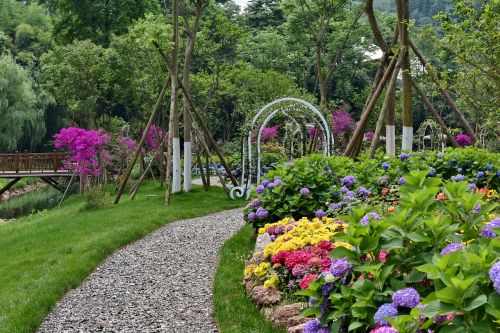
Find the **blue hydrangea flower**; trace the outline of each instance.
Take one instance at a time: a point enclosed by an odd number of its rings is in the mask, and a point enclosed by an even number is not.
[[[257,218],[262,219],[264,219],[268,217],[268,212],[263,208],[258,208],[256,212],[256,214]]]
[[[487,164],[485,168],[487,171],[491,171],[493,168],[494,167],[490,164]]]
[[[303,330],[304,333],[330,333],[330,328],[328,327],[322,327],[320,322],[316,319],[312,320],[311,320],[306,323]]]
[[[455,175],[457,176],[452,176],[451,179],[456,182],[460,182],[464,180],[464,175],[460,174]]]
[[[337,210],[342,208],[342,204],[340,203],[333,203],[328,206],[329,208],[329,209],[333,210]]]
[[[394,305],[389,303],[381,305],[375,314],[374,319],[375,323],[383,326],[387,326],[391,324],[385,319],[388,318],[392,318],[398,315],[398,311]]]
[[[324,217],[325,215],[326,217],[326,213],[321,209],[317,210],[315,213],[315,217],[319,218],[320,219]]]
[[[440,254],[443,256],[447,254],[453,253],[459,250],[465,249],[464,248],[464,246],[462,244],[458,243],[452,243],[443,248]]]
[[[496,263],[490,268],[489,273],[490,278],[493,283],[495,289],[500,295],[500,261]]]
[[[266,179],[266,180],[263,181],[262,184],[265,188],[266,187],[270,184],[270,181]]]
[[[479,213],[481,209],[481,205],[479,203],[477,204],[476,205],[471,212],[472,215],[475,215]]]
[[[390,166],[391,165],[387,162],[383,162],[381,166],[383,170],[388,170]]]
[[[470,185],[469,183],[468,189],[471,191],[473,191],[477,189],[477,185],[475,183],[471,183]]]
[[[333,259],[329,270],[331,274],[337,277],[342,277],[348,273],[352,270],[352,266],[347,262],[347,258],[340,258],[338,259]]]
[[[306,197],[310,194],[310,190],[306,187],[305,187],[300,190],[300,194],[305,197]]]
[[[432,167],[430,167],[429,170],[428,176],[430,177],[434,177],[436,174],[436,169]]]
[[[264,185],[258,185],[256,188],[256,192],[257,194],[261,194],[263,193],[265,189]]]
[[[370,194],[370,191],[364,187],[362,186],[361,185],[358,189],[358,192],[360,195],[367,196]]]
[[[392,302],[395,307],[402,307],[413,308],[420,304],[420,297],[417,291],[413,288],[406,288],[395,292],[392,296]]]
[[[343,185],[349,188],[352,187],[352,186],[356,181],[355,177],[349,175],[344,177],[343,177],[341,181]]]
[[[478,172],[478,173],[476,177],[479,179],[481,179],[485,177],[485,173],[482,171]]]
[[[398,185],[400,185],[400,186],[405,184],[406,182],[405,178],[404,177],[400,177],[398,180]]]
[[[457,167],[457,172],[460,173],[464,170],[463,169],[459,167],[458,169]]]
[[[440,152],[436,155],[439,159],[440,158],[444,157],[445,153],[444,152]]]
[[[403,154],[402,152],[399,156],[400,160],[405,161],[403,160],[407,160],[409,157],[409,155],[408,154],[403,152]]]
[[[487,224],[484,227],[480,235],[483,238],[494,238],[497,236],[494,230],[496,228],[500,228],[500,218],[495,218]]]
[[[367,215],[363,216],[360,223],[362,224],[360,225],[367,226],[369,225],[369,217],[370,216]]]

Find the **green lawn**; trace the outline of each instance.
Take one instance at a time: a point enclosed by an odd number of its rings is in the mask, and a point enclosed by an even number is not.
[[[228,200],[220,188],[213,188],[208,192],[203,192],[200,187],[195,187],[194,191],[173,196],[171,205],[167,209],[163,205],[163,193],[154,183],[144,183],[135,201],[130,201],[125,195],[118,206],[91,211],[82,210],[84,203],[79,197],[72,197],[59,208],[0,226],[0,332],[4,333],[31,332],[35,331],[48,312],[61,297],[70,289],[76,287],[105,258],[122,246],[140,238],[164,224],[181,219],[204,215],[241,206],[243,202]]]
[[[286,331],[274,329],[264,318],[254,304],[246,294],[242,283],[243,277],[244,261],[250,257],[255,245],[254,231],[250,225],[246,225],[232,238],[225,243],[221,251],[221,258],[215,279],[214,286],[214,305],[215,319],[219,328],[222,333],[278,333]]]

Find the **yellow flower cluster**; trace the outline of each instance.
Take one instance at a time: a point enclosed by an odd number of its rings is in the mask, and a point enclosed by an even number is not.
[[[250,277],[253,273],[254,271],[257,267],[257,265],[253,264],[249,264],[251,265],[246,266],[244,272],[244,277]]]
[[[263,262],[253,270],[253,274],[258,277],[261,277],[267,274],[268,269],[272,266],[271,265],[269,262]]]
[[[269,288],[276,288],[277,290],[279,283],[279,277],[276,275],[272,275],[272,277],[268,279],[264,282],[264,287]]]
[[[296,222],[292,229],[276,238],[275,241],[267,245],[264,250],[264,256],[268,258],[282,251],[293,251],[312,245],[314,246],[323,241],[330,241],[335,233],[339,231],[339,225],[333,218],[325,218],[321,219],[315,218],[311,220],[303,218]],[[276,223],[267,225],[258,232],[261,233],[267,232],[271,226],[285,226],[294,220],[287,218]],[[352,248],[348,243],[338,242],[334,246],[343,246],[348,248]],[[341,224],[343,229],[347,228],[347,224]]]

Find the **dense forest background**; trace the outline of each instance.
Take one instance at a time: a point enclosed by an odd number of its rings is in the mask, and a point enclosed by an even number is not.
[[[158,41],[165,50],[171,49],[171,3],[167,0],[53,0],[28,1],[0,0],[0,152],[23,151],[41,151],[50,149],[54,134],[61,128],[72,124],[88,128],[104,128],[110,131],[118,131],[126,124],[134,135],[140,134],[167,74],[167,67],[151,41]],[[203,13],[199,26],[191,71],[191,88],[194,99],[205,115],[216,139],[226,143],[238,139],[243,124],[256,110],[277,97],[289,96],[300,97],[322,106],[322,110],[327,116],[339,108],[347,110],[355,120],[359,118],[379,62],[372,56],[377,50],[367,19],[363,14],[350,32],[352,22],[360,13],[363,1],[251,0],[243,11],[232,1],[181,0],[181,50],[185,49],[186,38],[192,31],[197,5],[201,6]],[[453,94],[462,110],[476,129],[495,134],[499,119],[499,5],[497,1],[410,0],[412,37],[426,55],[443,83]],[[460,128],[451,112],[415,60],[413,73],[450,127]],[[313,23],[328,10],[332,10],[320,52],[320,66],[325,72],[325,103],[321,103]],[[394,0],[375,0],[374,5],[383,37],[389,41],[396,21]],[[415,129],[429,116],[422,102],[414,97]],[[165,98],[156,123],[166,129],[168,121],[169,98]],[[371,119],[369,129],[373,129],[376,119]],[[181,54],[180,66],[185,59]],[[303,11],[305,5],[312,10]]]

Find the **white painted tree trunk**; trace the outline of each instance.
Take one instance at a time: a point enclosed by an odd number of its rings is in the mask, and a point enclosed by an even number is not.
[[[183,182],[184,187],[184,191],[187,192],[191,191],[192,187],[192,143],[190,142],[184,142],[184,184]]]
[[[396,152],[394,151],[396,150],[395,145],[395,126],[393,125],[386,125],[386,153],[391,156],[395,156]]]
[[[403,131],[402,146],[402,150],[405,151],[411,152],[412,151],[413,137],[413,127],[405,126],[403,126]]]
[[[172,187],[172,193],[179,193],[181,190],[181,170],[180,147],[180,141],[178,137],[174,137],[173,140],[173,164]]]

